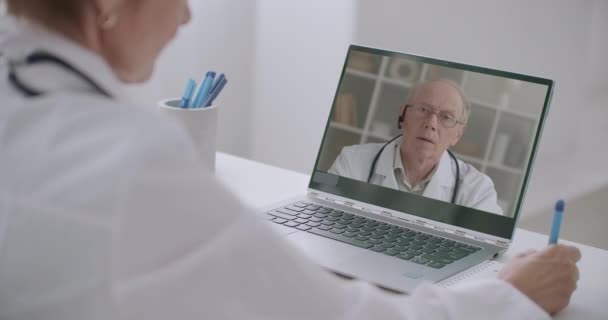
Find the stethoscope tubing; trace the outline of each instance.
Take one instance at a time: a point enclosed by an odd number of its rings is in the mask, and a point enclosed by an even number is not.
[[[452,204],[455,204],[456,198],[457,197],[460,185],[460,170],[458,161],[455,155],[449,150],[447,150],[449,155],[454,162],[456,166],[456,179],[454,185],[451,201]],[[371,183],[371,179],[375,171],[376,166],[379,158],[382,153],[387,145],[388,145],[398,138],[402,136],[401,133],[384,144],[375,156],[372,162],[367,180],[368,183]]]

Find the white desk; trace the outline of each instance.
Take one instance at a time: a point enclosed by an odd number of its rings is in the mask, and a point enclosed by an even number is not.
[[[267,165],[225,154],[218,153],[217,160],[216,175],[220,181],[241,198],[245,204],[255,208],[261,208],[292,197],[305,194],[310,176],[292,171]],[[569,307],[557,316],[556,319],[578,319],[583,320],[608,319],[608,251],[584,245],[575,244],[582,252],[582,259],[579,264],[581,274],[578,289],[575,293]],[[517,229],[513,244],[509,250],[499,260],[506,260],[510,256],[529,248],[541,248],[547,245],[547,236],[521,229]]]

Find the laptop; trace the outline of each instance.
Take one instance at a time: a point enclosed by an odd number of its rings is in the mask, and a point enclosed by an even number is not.
[[[364,280],[400,292],[409,292],[422,282],[437,282],[496,257],[507,249],[512,241],[553,90],[553,80],[472,65],[351,44],[348,50],[309,184],[307,194],[273,205],[261,214],[287,240],[317,263],[339,274]],[[445,138],[449,129],[461,128],[454,143],[443,153],[420,187],[404,188],[404,160],[427,152],[423,145],[437,141],[412,141],[412,128],[440,126]],[[433,85],[453,93],[450,99],[423,100],[439,92],[428,89]],[[449,101],[454,109],[443,109],[443,101]],[[438,187],[441,192],[430,192]]]

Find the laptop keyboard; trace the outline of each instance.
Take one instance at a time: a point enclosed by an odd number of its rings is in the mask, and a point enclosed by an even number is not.
[[[308,202],[303,201],[267,212],[268,219],[275,223],[329,238],[405,260],[435,268],[440,269],[477,251],[481,248],[399,226],[394,225]]]

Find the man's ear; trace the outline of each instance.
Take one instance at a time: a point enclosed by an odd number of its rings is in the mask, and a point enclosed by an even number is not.
[[[97,11],[98,14],[107,14],[113,12],[118,9],[122,8],[125,4],[125,0],[92,0],[91,2],[93,6]]]
[[[125,0],[92,0],[91,2],[95,10],[96,18],[98,27],[104,30],[113,28],[116,24],[120,15],[120,11],[125,4]]]
[[[404,121],[406,105],[402,105],[400,108],[400,111],[398,119],[398,129],[402,129],[402,125],[400,124]]]

